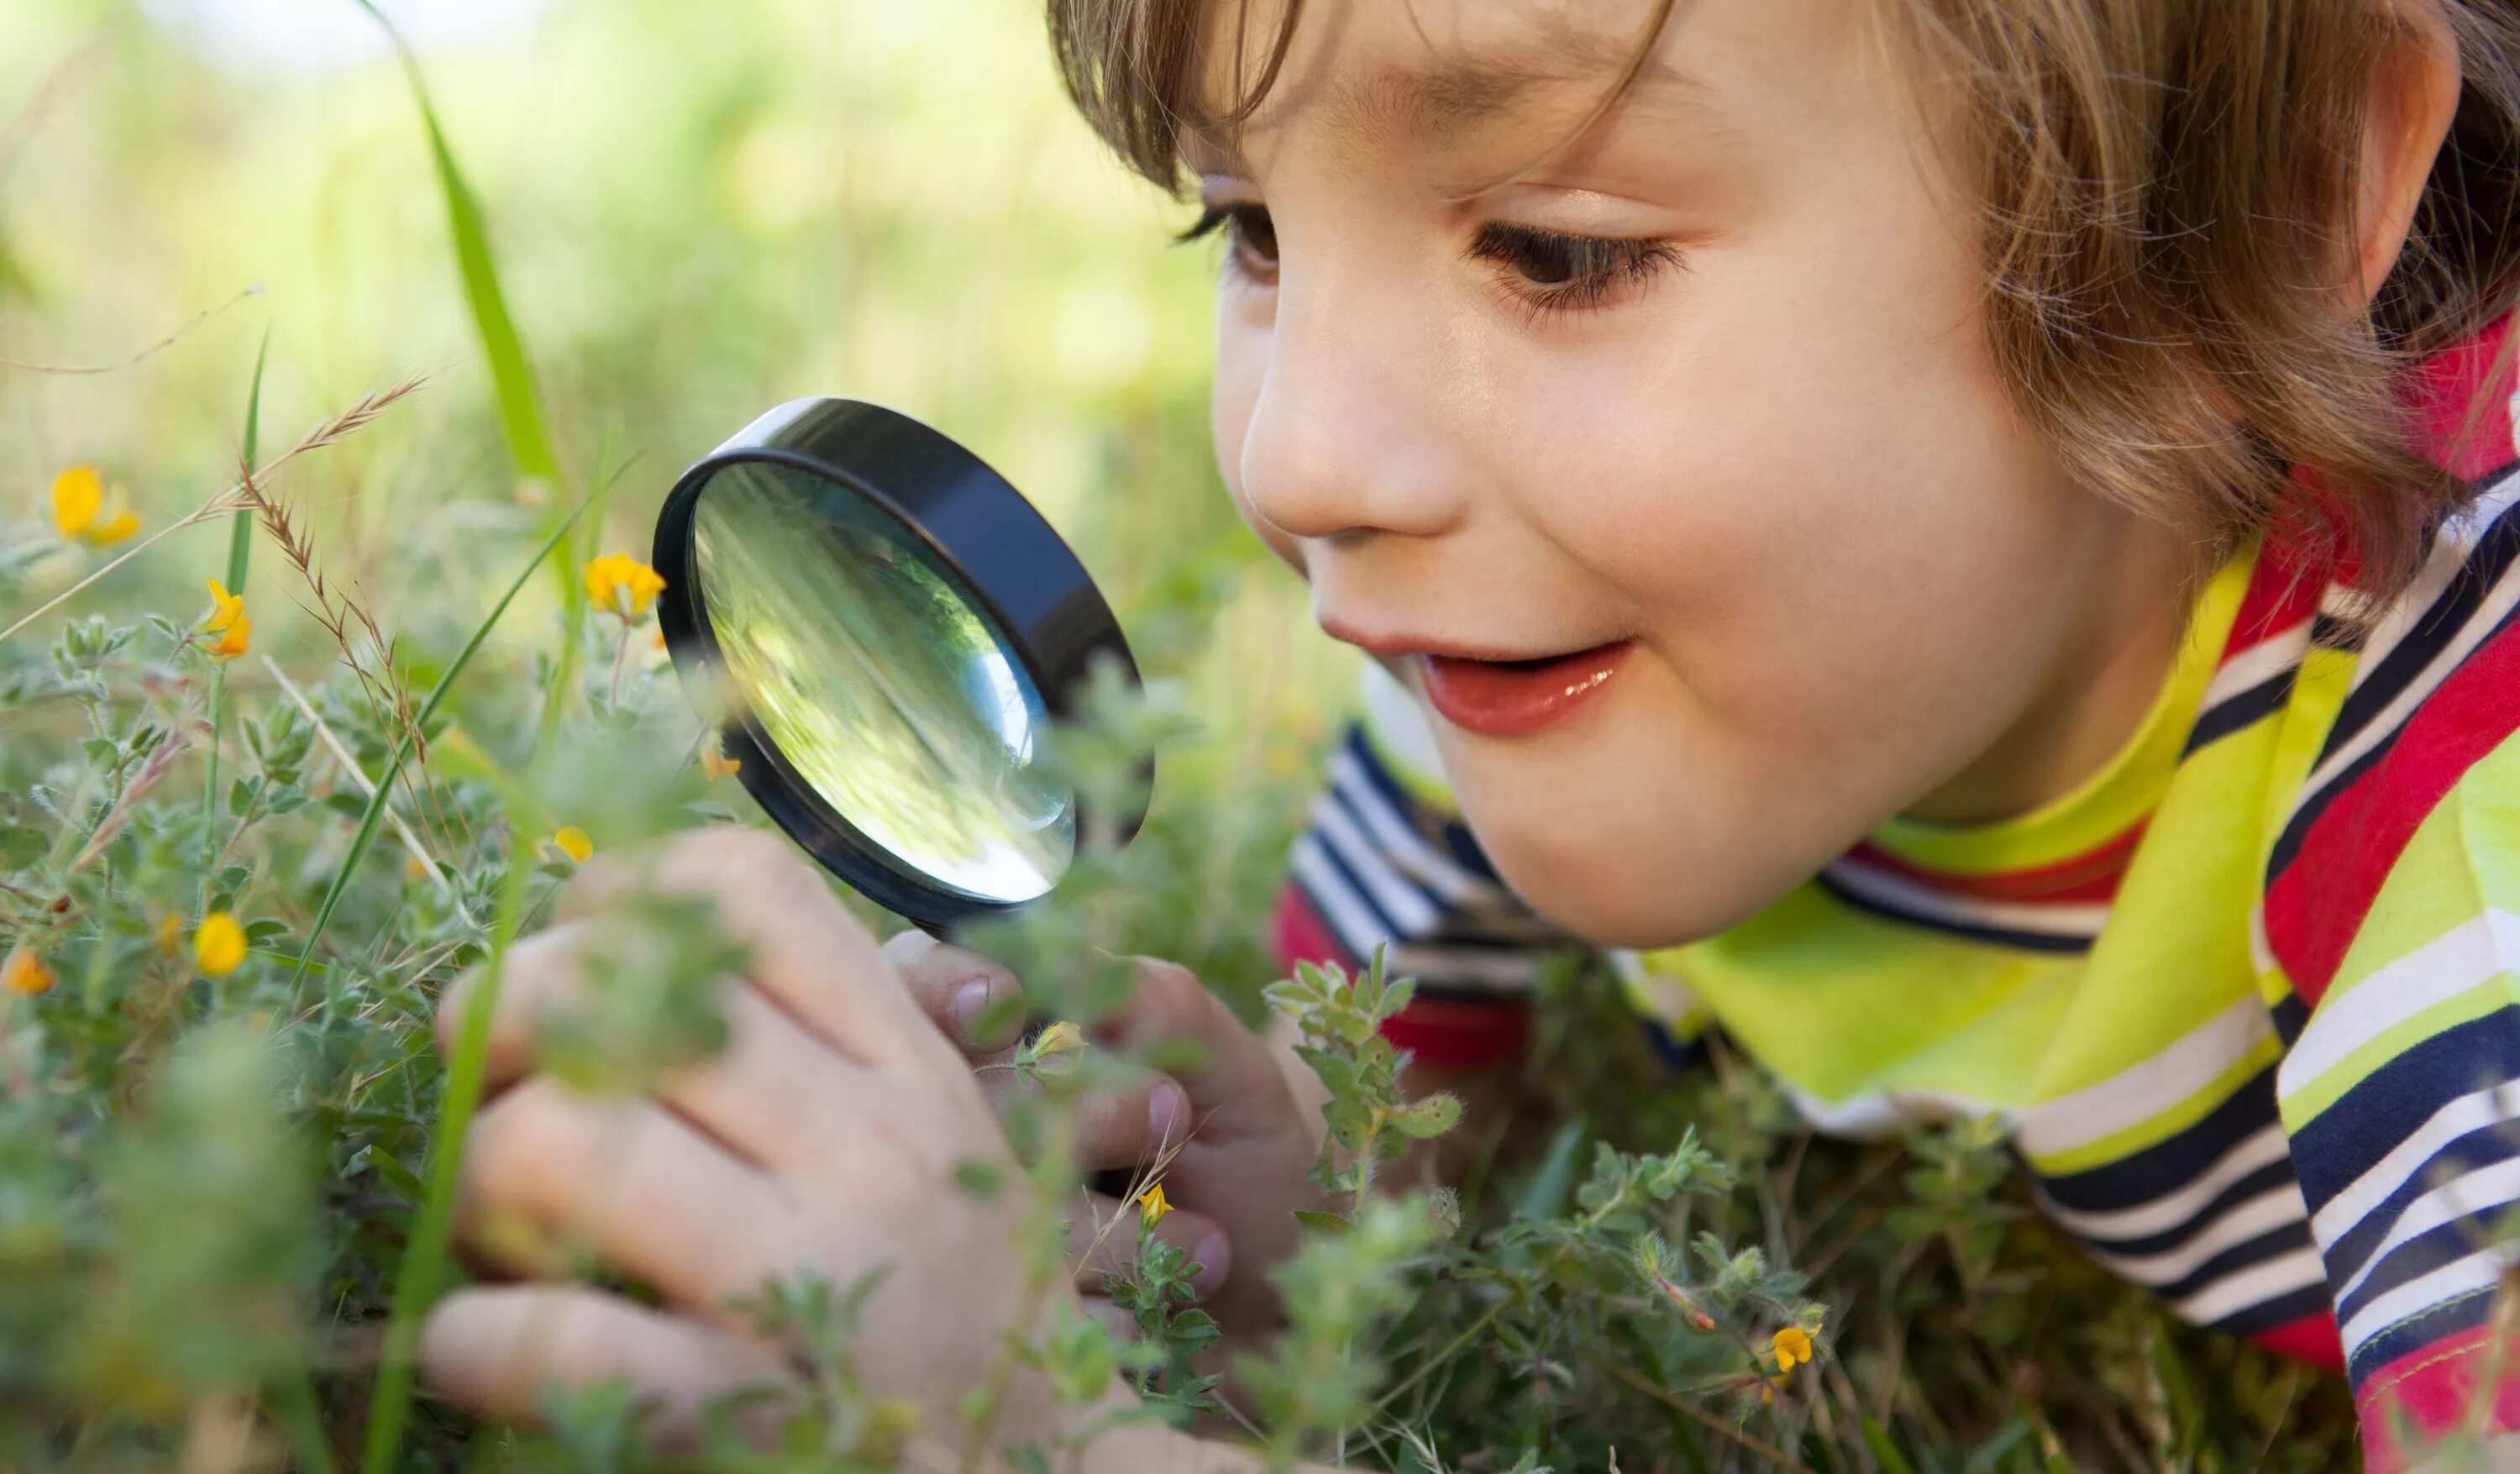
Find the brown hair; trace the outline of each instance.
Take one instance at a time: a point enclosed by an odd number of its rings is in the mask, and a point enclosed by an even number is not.
[[[2374,56],[2406,24],[2388,0],[1887,0],[1883,10],[1901,43],[1963,103],[1952,156],[1982,204],[1989,348],[2021,412],[2087,484],[2189,535],[2207,566],[2269,526],[2355,554],[2363,591],[2386,596],[2413,575],[2433,526],[2474,494],[2410,445],[2394,386],[2413,360],[2477,331],[2513,305],[2520,249],[2520,0],[2439,0],[2460,49],[2463,91],[2401,260],[2365,313],[2337,312]],[[1048,0],[1053,52],[1069,92],[1098,132],[1133,169],[1179,198],[1184,176],[1176,128],[1192,116],[1197,47],[1209,0]],[[1258,79],[1213,125],[1238,125],[1275,83],[1302,8],[1289,0]],[[1655,0],[1643,40],[1567,141],[1607,111],[1658,43],[1676,0]]]

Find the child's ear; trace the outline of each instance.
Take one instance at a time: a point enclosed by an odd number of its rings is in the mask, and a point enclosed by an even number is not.
[[[2385,40],[2375,52],[2362,135],[2353,227],[2358,268],[2356,306],[2369,303],[2399,260],[2435,161],[2452,126],[2462,85],[2457,40],[2439,0],[2375,0],[2388,11]]]

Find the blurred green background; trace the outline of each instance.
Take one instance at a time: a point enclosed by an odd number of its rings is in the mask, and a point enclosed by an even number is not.
[[[773,403],[816,392],[871,398],[917,415],[968,443],[1041,504],[1114,597],[1149,669],[1186,677],[1212,734],[1179,778],[1200,783],[1243,766],[1302,767],[1347,689],[1348,654],[1311,629],[1300,587],[1238,523],[1218,477],[1205,421],[1216,243],[1170,244],[1194,211],[1128,174],[1102,152],[1058,87],[1036,0],[397,0],[384,6],[414,44],[448,136],[477,192],[571,487],[624,464],[599,547],[646,554],[652,510],[678,470]],[[501,440],[483,358],[450,258],[446,221],[413,101],[376,24],[350,0],[13,0],[0,10],[0,357],[52,365],[116,364],[251,286],[261,289],[131,368],[91,376],[0,370],[8,519],[44,536],[51,475],[85,460],[127,486],[152,531],[230,479],[256,343],[270,327],[263,456],[367,392],[418,374],[428,386],[356,439],[290,468],[280,489],[308,521],[329,577],[355,590],[422,675],[470,630],[549,519],[548,489],[518,483]],[[72,609],[177,609],[226,558],[221,524],[177,534]],[[329,660],[329,641],[286,602],[268,550],[256,554],[255,645],[295,662]],[[558,583],[543,578],[497,637],[518,651],[549,645]],[[36,570],[23,601],[49,597],[99,559],[67,552]],[[231,674],[248,690],[265,680],[248,660]]]

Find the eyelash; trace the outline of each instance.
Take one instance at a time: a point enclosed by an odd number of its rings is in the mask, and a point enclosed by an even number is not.
[[[1481,226],[1463,255],[1526,274],[1522,285],[1504,284],[1534,320],[1549,314],[1598,309],[1622,287],[1645,285],[1665,267],[1686,267],[1681,248],[1661,240],[1575,236],[1491,221]],[[1182,245],[1211,235],[1230,225],[1228,267],[1246,276],[1255,275],[1239,255],[1252,232],[1251,217],[1258,216],[1274,241],[1265,205],[1234,204],[1206,207],[1194,224],[1172,239]],[[1556,281],[1531,282],[1528,268],[1558,274]]]

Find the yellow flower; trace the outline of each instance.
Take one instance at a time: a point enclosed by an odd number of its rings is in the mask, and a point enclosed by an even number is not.
[[[1054,1056],[1081,1050],[1086,1046],[1078,1025],[1070,1021],[1060,1020],[1048,1025],[1035,1039],[1032,1048],[1036,1062],[1047,1060]]]
[[[232,621],[221,628],[215,641],[206,648],[210,658],[221,661],[231,660],[248,652],[251,619],[240,613]]]
[[[213,600],[213,611],[202,621],[202,630],[215,634],[224,631],[244,616],[242,595],[232,595],[220,580],[212,578],[204,580]]]
[[[109,494],[95,466],[79,465],[65,469],[56,477],[51,490],[55,524],[63,537],[100,548],[128,539],[139,530],[140,520],[128,508],[125,493],[118,484]]]
[[[244,932],[229,913],[214,912],[204,916],[194,937],[193,950],[196,962],[203,973],[212,977],[222,977],[234,971],[245,959],[247,948]]]
[[[612,553],[589,560],[584,571],[586,588],[595,605],[630,623],[644,615],[666,584],[655,570],[623,553]]]
[[[155,939],[159,950],[170,957],[179,956],[181,952],[181,930],[179,916],[170,914],[160,920]]]
[[[1161,1183],[1156,1183],[1139,1195],[1137,1200],[1142,1205],[1142,1222],[1150,1227],[1174,1209],[1165,1195]]]
[[[725,756],[716,737],[712,737],[703,742],[700,751],[700,761],[704,778],[711,782],[739,772],[742,765],[741,760]]]
[[[565,826],[557,830],[551,837],[551,843],[563,853],[575,864],[584,864],[593,853],[594,845],[586,831],[576,826]]]
[[[1813,1359],[1813,1343],[1807,1332],[1796,1326],[1786,1326],[1776,1331],[1772,1339],[1772,1346],[1781,1372],[1788,1372],[1798,1364],[1809,1364]]]
[[[48,991],[57,983],[57,975],[34,951],[28,948],[22,948],[10,954],[5,962],[0,962],[0,981],[10,991],[22,996],[36,996]]]

